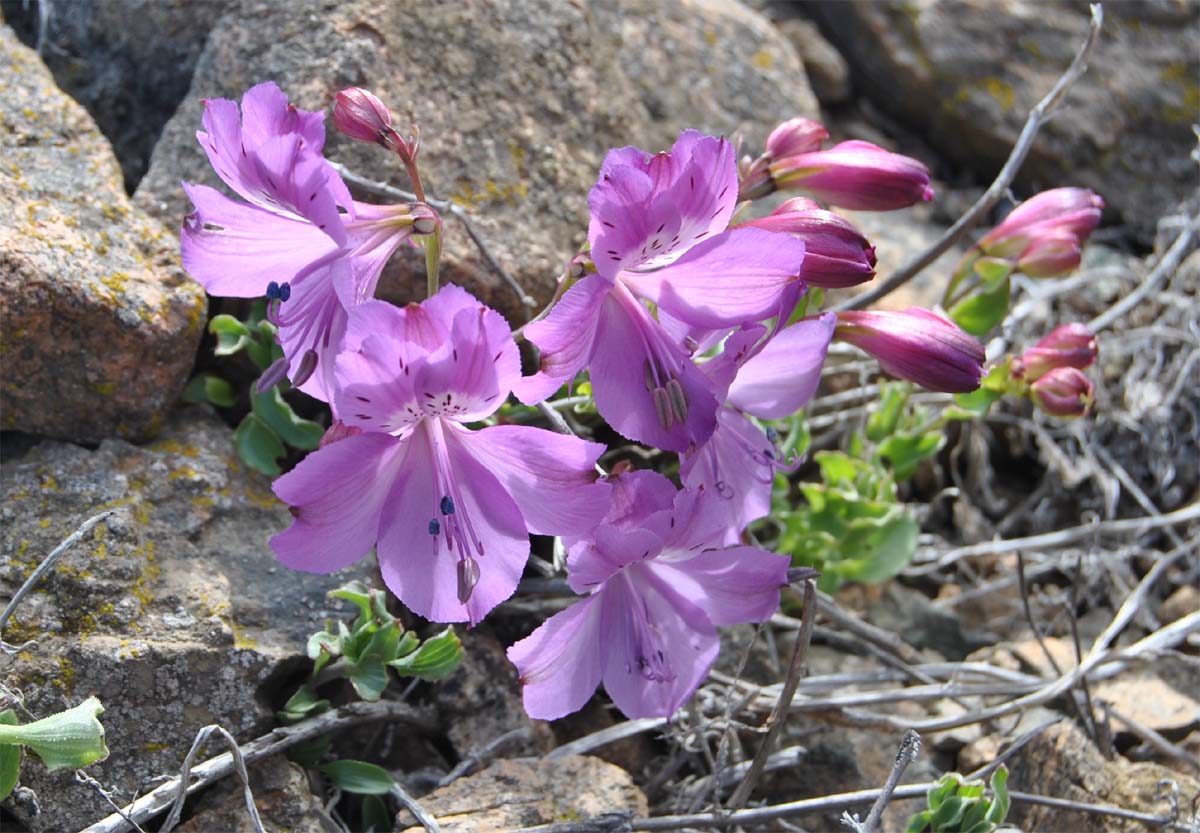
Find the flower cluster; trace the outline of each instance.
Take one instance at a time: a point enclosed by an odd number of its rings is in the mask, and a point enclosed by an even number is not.
[[[939,391],[966,392],[978,387],[984,356],[979,343],[931,312],[825,314],[808,308],[807,287],[846,288],[874,277],[875,250],[848,221],[809,198],[788,200],[767,216],[742,220],[739,201],[779,188],[800,187],[830,205],[887,210],[930,198],[928,171],[916,161],[858,141],[819,150],[826,133],[818,123],[794,119],[773,133],[764,157],[739,169],[729,141],[687,130],[666,153],[623,147],[607,154],[589,198],[588,248],[573,260],[555,305],[522,331],[540,355],[536,371],[523,377],[517,346],[504,319],[461,288],[447,285],[402,308],[372,299],[383,266],[399,245],[424,243],[434,277],[442,223],[423,196],[416,165],[420,137],[401,138],[384,103],[363,89],[339,92],[333,118],[341,132],[397,154],[414,182],[415,202],[389,207],[356,202],[323,154],[323,114],[296,109],[272,83],[249,90],[241,103],[207,101],[200,141],[221,178],[244,203],[202,186],[186,186],[196,208],[183,227],[184,265],[212,294],[266,298],[285,358],[275,374],[328,403],[335,420],[320,447],[274,483],[275,493],[290,506],[294,522],[270,541],[281,562],[296,569],[328,573],[375,549],[385,583],[408,608],[434,621],[476,623],[514,592],[530,553],[530,533],[562,537],[569,585],[581,598],[509,649],[524,685],[526,709],[535,717],[554,718],[580,708],[600,684],[628,716],[670,716],[690,697],[716,660],[718,626],[763,620],[776,608],[791,560],[746,544],[746,525],[768,514],[775,471],[793,469],[762,422],[791,416],[814,396],[831,341],[841,338],[877,357],[886,371]],[[598,471],[603,445],[529,426],[495,423],[510,392],[527,405],[539,404],[585,371],[599,414],[623,437],[679,455],[681,487],[653,471]]]

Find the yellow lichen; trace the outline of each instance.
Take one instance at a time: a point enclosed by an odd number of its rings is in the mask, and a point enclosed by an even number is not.
[[[756,51],[751,58],[752,63],[758,68],[764,70],[769,70],[773,68],[774,64],[774,57],[772,53],[764,47]]]

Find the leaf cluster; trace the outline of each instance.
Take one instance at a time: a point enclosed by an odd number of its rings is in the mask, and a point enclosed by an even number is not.
[[[1011,805],[1007,789],[1008,770],[1002,765],[990,778],[991,797],[985,796],[985,786],[982,780],[965,781],[959,773],[949,773],[941,777],[927,795],[927,808],[912,816],[905,833],[993,833],[1004,821]]]

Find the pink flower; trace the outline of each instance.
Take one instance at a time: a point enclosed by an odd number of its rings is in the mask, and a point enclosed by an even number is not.
[[[1095,392],[1094,385],[1082,371],[1074,367],[1057,367],[1048,371],[1034,382],[1030,388],[1031,399],[1039,409],[1050,415],[1065,418],[1081,417],[1089,413],[1095,402]]]
[[[784,202],[768,216],[751,220],[738,226],[792,234],[805,242],[805,255],[800,275],[806,284],[828,288],[842,288],[863,283],[872,279],[876,262],[875,249],[855,227],[840,215],[823,209],[814,200],[798,197]]]
[[[631,146],[609,152],[591,194],[590,251],[597,270],[574,285],[544,319],[525,326],[524,336],[541,350],[540,371],[515,387],[518,397],[528,404],[541,401],[587,366],[598,410],[624,436],[664,449],[681,451],[708,438],[715,426],[717,403],[706,378],[693,366],[687,344],[739,325],[776,316],[784,300],[802,288],[799,277],[805,245],[794,237],[752,228],[727,229],[737,202],[737,178],[732,146],[724,140],[685,130],[669,153],[651,155]]]
[[[519,354],[503,318],[458,287],[446,285],[431,299],[399,309],[383,302],[369,301],[351,309],[342,352],[337,356],[334,397],[345,427],[337,432],[342,437],[323,446],[274,483],[275,493],[292,507],[293,525],[270,541],[285,566],[312,572],[331,572],[354,562],[375,546],[385,584],[409,609],[435,622],[477,621],[514,592],[529,553],[528,534],[583,534],[606,513],[610,486],[595,482],[594,464],[605,447],[572,437],[526,426],[495,426],[472,431],[466,425],[486,418],[502,404],[520,373]]]
[[[357,141],[379,144],[387,148],[401,141],[392,126],[392,116],[385,104],[370,91],[356,87],[349,87],[338,92],[336,96],[333,111],[334,124],[340,132]]]
[[[1081,370],[1094,363],[1099,353],[1096,338],[1084,324],[1072,323],[1059,326],[1014,360],[1012,367],[1013,377],[1032,383],[1056,367],[1073,367]]]
[[[208,186],[183,184],[196,209],[186,218],[181,234],[182,259],[186,270],[214,296],[257,297],[265,295],[271,282],[287,290],[273,295],[279,309],[272,311],[293,382],[309,394],[328,401],[331,397],[333,358],[346,325],[346,309],[372,296],[386,261],[412,233],[429,233],[437,216],[426,206],[377,206],[354,202],[342,180],[322,156],[324,137],[323,114],[296,109],[273,82],[253,86],[243,97],[240,117],[237,103],[223,99],[205,100],[204,127],[196,136],[220,178],[246,202],[233,201]]]
[[[855,210],[885,211],[903,208],[934,198],[928,168],[915,159],[888,151],[869,142],[854,140],[840,143],[829,149],[800,153],[773,160],[769,166],[770,177],[777,189],[794,188],[804,190],[827,204]]]
[[[714,510],[725,517],[727,543],[737,543],[742,530],[752,521],[770,514],[771,489],[776,471],[793,469],[798,462],[782,460],[769,436],[746,417],[751,416],[765,420],[784,419],[806,405],[816,392],[836,321],[833,312],[804,319],[768,337],[761,326],[746,328],[729,337],[720,355],[701,366],[720,391],[725,391],[716,429],[707,442],[681,455],[680,474],[684,486],[716,494],[720,500],[712,502]]]
[[[930,311],[918,308],[911,308],[902,312],[884,311],[850,311],[839,314],[834,338],[855,345],[876,358],[886,372],[896,377],[917,383],[931,390],[956,393],[973,391],[978,388],[986,355],[982,346],[952,322]]]
[[[585,598],[547,620],[534,633],[510,647],[507,654],[519,671],[527,714],[538,719],[554,719],[582,708],[601,682],[617,707],[629,718],[672,716],[706,678],[718,654],[717,626],[765,620],[778,608],[780,588],[785,584],[790,559],[750,547],[720,548],[725,530],[719,514],[712,511],[713,496],[698,490],[679,491],[662,475],[644,470],[612,477],[614,489],[611,511],[588,539],[571,543],[568,558],[569,582]]]
[[[981,239],[977,245],[988,256],[1006,258],[1023,257],[1031,245],[1043,241],[1062,240],[1073,241],[1077,248],[1098,226],[1104,206],[1103,199],[1088,189],[1064,187],[1041,192],[1020,204],[997,226]],[[1047,241],[1042,246],[1053,248]]]

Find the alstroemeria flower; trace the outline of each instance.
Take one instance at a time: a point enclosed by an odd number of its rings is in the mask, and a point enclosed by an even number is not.
[[[547,620],[528,637],[509,647],[508,658],[518,667],[527,714],[537,719],[554,719],[582,708],[601,682],[618,708],[629,718],[672,716],[706,678],[718,654],[717,626],[764,620],[776,610],[790,559],[751,547],[721,548],[725,525],[711,506],[716,497],[698,489],[679,491],[661,474],[644,470],[615,476],[612,509],[588,540],[573,542],[569,547],[568,570],[571,587],[586,597]]]
[[[798,197],[787,200],[767,216],[747,221],[738,227],[752,227],[795,235],[805,242],[806,250],[801,276],[806,285],[828,288],[842,288],[863,283],[872,279],[876,262],[875,249],[863,235],[847,220],[836,213],[823,209],[814,200]]]
[[[209,186],[183,184],[195,209],[186,219],[181,232],[182,261],[186,270],[214,296],[261,297],[272,282],[289,287],[273,314],[293,381],[305,392],[329,402],[332,396],[333,358],[345,329],[347,308],[372,296],[386,261],[413,232],[431,231],[434,218],[428,206],[376,206],[353,201],[344,183],[323,156],[324,114],[297,109],[272,81],[247,90],[239,105],[223,98],[204,101],[203,130],[196,134],[218,176],[246,202],[233,201]]]
[[[914,382],[930,390],[952,393],[964,393],[976,390],[979,386],[986,357],[983,346],[951,321],[929,310],[914,307],[903,311],[848,311],[839,314],[834,338],[852,344],[876,358],[885,372],[902,379]]]
[[[726,329],[775,316],[783,294],[798,287],[805,245],[794,237],[752,228],[727,229],[737,202],[737,174],[733,147],[725,140],[685,130],[669,152],[652,155],[631,146],[609,152],[589,199],[591,214],[589,229],[590,253],[597,269],[568,290],[546,318],[526,326],[523,334],[542,351],[539,373],[522,381],[515,391],[523,403],[539,402],[587,366],[597,406],[609,424],[625,436],[664,449],[681,451],[708,438],[715,426],[717,402],[704,376],[696,370],[678,336]],[[658,319],[645,304],[654,304]]]
[[[747,524],[770,513],[771,488],[777,470],[791,470],[796,464],[781,458],[772,440],[747,417],[770,420],[787,418],[806,405],[815,395],[837,319],[833,312],[802,320],[769,335],[762,326],[744,328],[728,338],[720,355],[700,366],[723,394],[723,404],[718,411],[718,425],[709,440],[680,456],[680,476],[686,488],[705,489],[721,498],[712,507],[723,515],[727,524],[726,543],[736,543]]]
[[[435,622],[477,621],[514,592],[529,553],[528,533],[582,535],[600,520],[608,507],[609,485],[596,482],[595,462],[605,447],[538,428],[511,425],[471,430],[466,425],[486,418],[502,404],[520,374],[519,354],[504,319],[460,288],[448,284],[429,300],[401,308],[373,300],[351,309],[342,351],[336,359],[335,400],[346,429],[274,483],[275,493],[293,508],[294,523],[270,542],[283,564],[311,572],[330,572],[347,566],[375,546],[385,584],[409,609]]]

